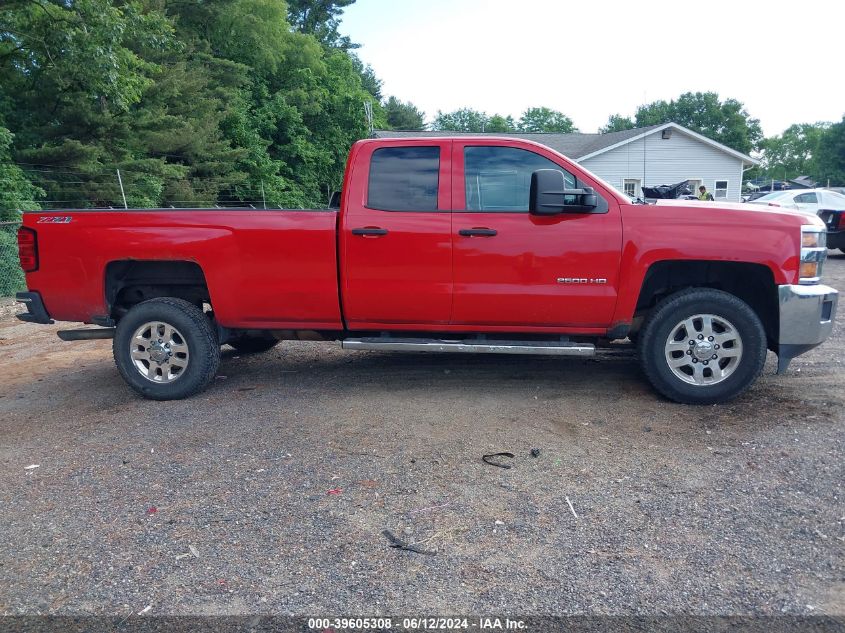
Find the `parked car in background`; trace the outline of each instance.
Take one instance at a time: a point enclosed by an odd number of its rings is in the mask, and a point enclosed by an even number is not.
[[[752,204],[761,204],[798,210],[810,214],[818,214],[824,210],[845,211],[845,195],[826,189],[794,189],[796,190],[775,191],[753,200],[748,200]]]
[[[795,209],[811,215],[818,215],[825,224],[827,231],[827,247],[845,252],[845,195],[829,189],[804,189],[773,192],[750,202],[752,204],[766,204],[770,206]]]

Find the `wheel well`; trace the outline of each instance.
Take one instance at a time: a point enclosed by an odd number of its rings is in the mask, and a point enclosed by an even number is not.
[[[638,299],[634,321],[634,329],[638,329],[644,317],[664,298],[682,289],[693,287],[702,287],[718,289],[734,295],[746,302],[756,313],[763,323],[770,349],[776,345],[779,325],[778,320],[777,288],[771,270],[764,265],[743,262],[669,260],[655,263],[648,269]]]
[[[118,320],[133,306],[143,301],[160,297],[174,297],[186,300],[202,309],[204,303],[211,303],[206,281],[201,267],[194,262],[180,261],[149,261],[125,260],[112,262],[107,265],[105,283],[106,299],[111,317]]]

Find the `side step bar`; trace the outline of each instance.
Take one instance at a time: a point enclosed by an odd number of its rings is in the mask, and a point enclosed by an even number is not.
[[[439,339],[374,337],[370,338],[350,338],[342,341],[342,348],[352,350],[368,350],[447,353],[481,353],[580,356],[595,356],[595,345],[587,343],[575,343],[567,341],[516,341],[472,339],[457,340]]]
[[[57,332],[58,337],[64,341],[88,340],[107,339],[114,338],[115,334],[116,328],[113,327],[109,328],[96,328],[69,330],[61,330]]]

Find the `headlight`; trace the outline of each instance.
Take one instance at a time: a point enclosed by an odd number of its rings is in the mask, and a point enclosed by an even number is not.
[[[801,284],[814,284],[819,282],[822,274],[823,264],[826,258],[827,251],[826,244],[826,232],[824,228],[814,225],[803,225],[801,231],[801,256],[799,268],[799,280]]]

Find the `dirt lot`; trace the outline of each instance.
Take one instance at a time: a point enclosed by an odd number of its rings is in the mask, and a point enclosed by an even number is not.
[[[584,361],[541,358],[438,356],[342,352],[334,345],[287,343],[262,356],[247,358],[226,352],[217,381],[209,391],[188,401],[157,403],[140,400],[122,383],[112,363],[109,341],[60,343],[53,327],[21,324],[6,306],[0,330],[0,613],[128,614],[150,607],[149,614],[542,614],[845,614],[845,541],[844,464],[845,342],[840,325],[825,345],[794,361],[788,376],[775,376],[771,355],[764,376],[746,396],[726,406],[696,407],[674,405],[653,394],[631,357]],[[826,282],[845,289],[845,256],[831,257]],[[481,455],[502,450],[516,454],[508,471],[484,464]],[[390,548],[384,529],[435,554],[410,553]]]

